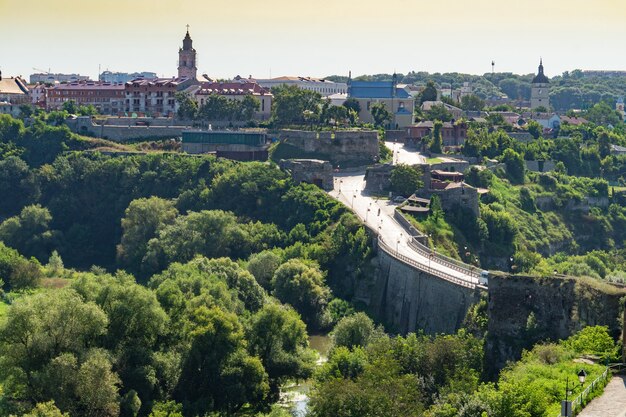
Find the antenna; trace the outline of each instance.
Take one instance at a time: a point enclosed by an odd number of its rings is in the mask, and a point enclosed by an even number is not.
[[[492,60],[491,67],[492,65],[492,76],[495,72],[495,61]]]

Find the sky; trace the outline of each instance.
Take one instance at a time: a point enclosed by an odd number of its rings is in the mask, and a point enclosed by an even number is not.
[[[4,76],[29,75],[40,70],[97,76],[98,69],[124,72],[149,71],[168,77],[176,74],[178,52],[188,24],[194,47],[198,53],[198,71],[215,78],[229,78],[238,75],[262,78],[292,75],[320,77],[335,74],[352,75],[416,71],[482,74],[490,71],[493,59],[496,72],[536,73],[539,57],[543,58],[546,75],[551,76],[573,69],[626,70],[626,2],[620,0],[234,0],[0,0],[0,68]]]

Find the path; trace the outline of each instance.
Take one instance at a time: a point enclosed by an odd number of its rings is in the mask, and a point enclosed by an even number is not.
[[[618,375],[613,377],[609,383],[605,388],[603,394],[590,402],[577,417],[626,417],[626,376]]]
[[[409,148],[405,148],[402,143],[388,141],[384,143],[393,153],[393,164],[404,164],[413,165],[422,164],[426,163],[426,158],[416,151]]]

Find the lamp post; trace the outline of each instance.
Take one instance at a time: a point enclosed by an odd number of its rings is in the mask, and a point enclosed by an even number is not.
[[[353,193],[351,203],[351,207],[353,210],[354,206],[353,204],[354,202],[354,198],[355,200],[356,195],[357,194]]]
[[[578,374],[578,379],[582,387],[584,384],[586,377],[586,373],[584,369],[581,369]]]

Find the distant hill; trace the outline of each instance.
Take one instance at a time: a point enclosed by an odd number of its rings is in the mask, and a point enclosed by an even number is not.
[[[607,101],[612,107],[618,97],[626,95],[626,72],[618,71],[584,71],[576,69],[551,78],[551,90],[550,95],[551,103],[555,110],[564,111],[571,109],[586,109],[600,101]],[[487,73],[483,75],[477,75],[458,73],[439,73],[417,72],[412,71],[406,74],[398,74],[398,80],[402,83],[421,85],[432,79],[441,88],[449,88],[458,89],[466,82],[472,82],[474,93],[484,99],[498,97],[504,94],[513,100],[521,100],[526,101],[530,99],[530,83],[534,74],[521,75],[510,73]],[[358,80],[376,81],[391,80],[393,74],[374,74],[354,77]],[[325,78],[330,80],[345,82],[348,77],[333,75]]]

